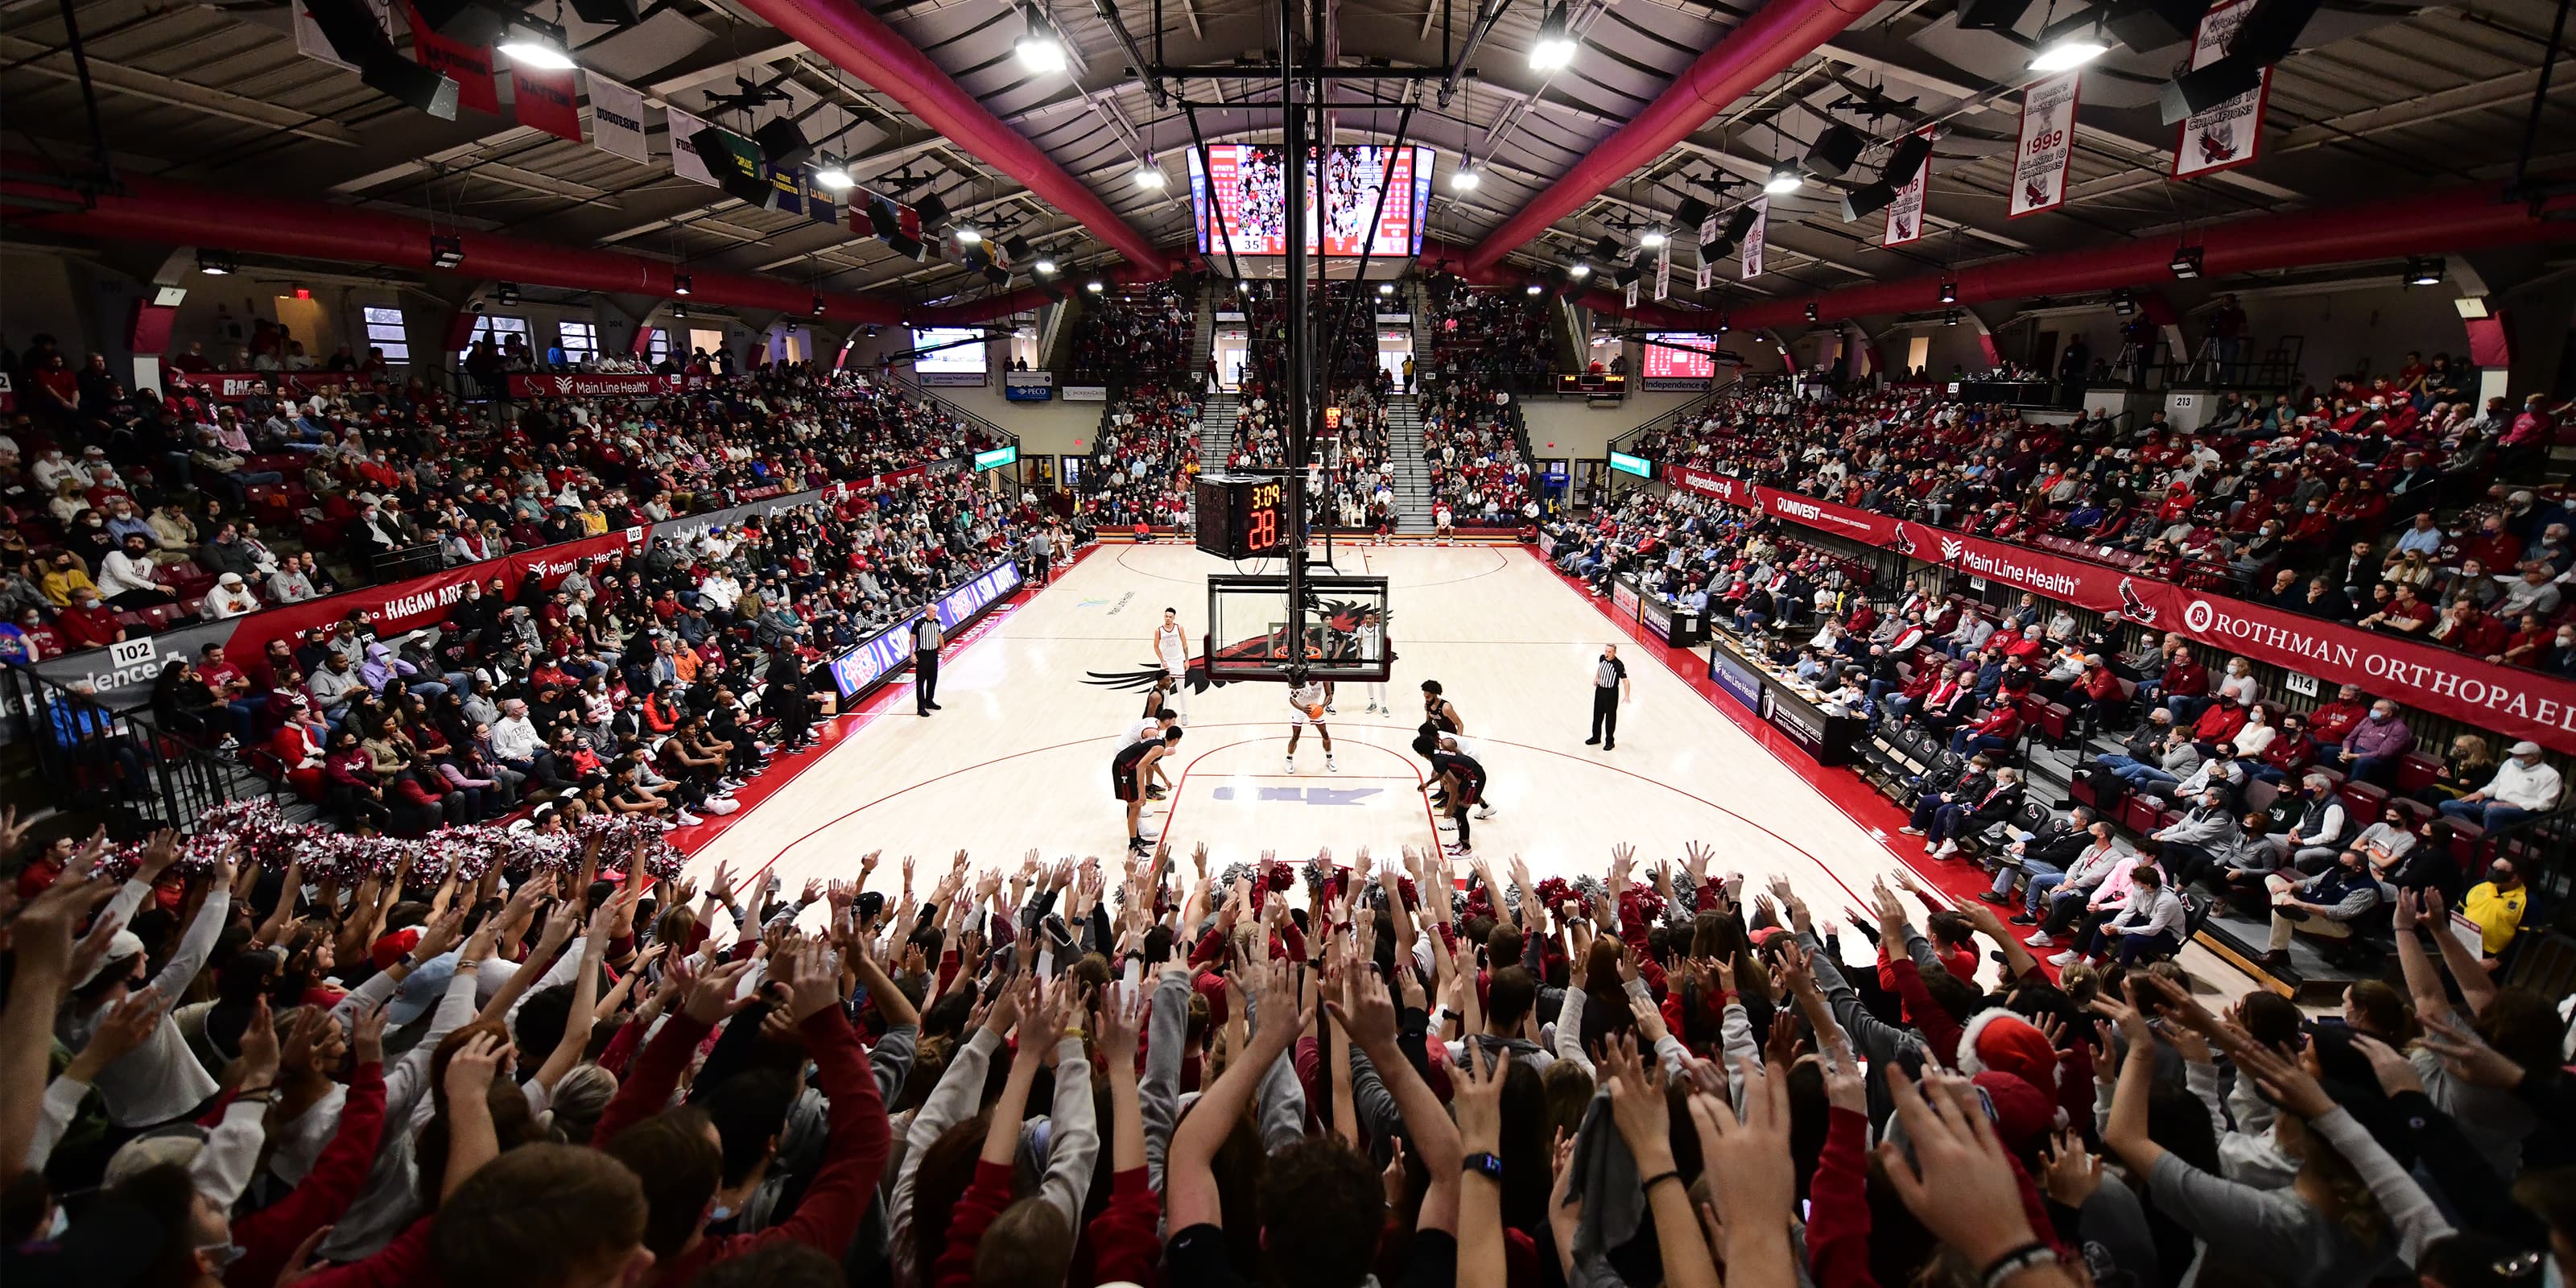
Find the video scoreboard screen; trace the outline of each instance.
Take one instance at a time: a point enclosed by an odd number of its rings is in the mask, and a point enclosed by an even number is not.
[[[1303,228],[1305,250],[1329,256],[1403,258],[1421,253],[1435,160],[1432,148],[1361,145],[1330,148],[1318,173],[1310,157]],[[1234,144],[1208,146],[1205,167],[1196,148],[1187,153],[1199,250],[1206,255],[1233,251],[1238,256],[1285,256],[1289,237],[1283,150],[1275,145]],[[1378,213],[1375,229],[1367,227],[1372,213]]]
[[[1703,382],[1713,379],[1716,366],[1712,353],[1716,347],[1714,336],[1680,333],[1655,333],[1647,336],[1643,348],[1642,375],[1647,380],[1690,380]],[[1673,348],[1662,342],[1669,342],[1689,348]]]

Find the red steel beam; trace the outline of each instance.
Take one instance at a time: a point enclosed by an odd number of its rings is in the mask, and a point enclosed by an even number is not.
[[[1875,0],[1772,0],[1693,62],[1643,111],[1592,149],[1561,177],[1466,254],[1467,263],[1479,269],[1492,267],[1513,250],[1539,236],[1555,222],[1667,152],[1745,94],[1816,49],[1875,8]]]
[[[743,0],[746,9],[898,103],[933,130],[1020,183],[1039,198],[1080,223],[1135,265],[1156,277],[1168,275],[1170,260],[1165,252],[1113,211],[1091,188],[1059,166],[1027,138],[996,117],[916,47],[860,5],[846,0]]]

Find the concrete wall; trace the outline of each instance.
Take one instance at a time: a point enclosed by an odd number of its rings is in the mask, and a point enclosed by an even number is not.
[[[1533,451],[1540,460],[1605,459],[1608,441],[1703,395],[1696,392],[1637,391],[1620,403],[1595,406],[1579,399],[1560,399],[1543,395],[1524,399],[1523,408]]]
[[[1065,402],[1060,387],[1055,398],[1045,402],[1011,402],[1004,397],[1002,372],[1008,361],[1008,339],[995,339],[987,343],[987,383],[981,387],[941,387],[932,392],[1019,435],[1023,456],[1089,454],[1106,404],[1094,402]],[[855,370],[873,370],[882,354],[905,352],[912,345],[908,334],[900,328],[886,328],[874,337],[860,337],[853,346],[847,366]]]

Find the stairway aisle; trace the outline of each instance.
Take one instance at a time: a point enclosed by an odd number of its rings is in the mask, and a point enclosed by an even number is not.
[[[1235,427],[1239,408],[1237,395],[1229,391],[1202,397],[1199,443],[1199,459],[1202,473],[1222,473],[1231,454]]]
[[[1395,511],[1395,531],[1402,533],[1430,533],[1433,529],[1429,473],[1422,456],[1424,446],[1418,395],[1398,394],[1390,398],[1388,407],[1389,457],[1394,466],[1393,490]]]

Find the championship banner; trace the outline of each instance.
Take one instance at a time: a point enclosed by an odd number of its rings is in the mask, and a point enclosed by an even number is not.
[[[2576,682],[2484,661],[2476,657],[2142,577],[2105,564],[1918,524],[1676,466],[1666,476],[1675,485],[1820,530],[2099,612],[2284,667],[2334,686],[2349,683],[2408,706],[2497,731],[2508,740],[2527,738],[2558,751],[2576,752]]]
[[[1658,302],[1665,300],[1670,294],[1671,262],[1671,245],[1668,239],[1663,246],[1659,248],[1653,297]]]
[[[2263,111],[2267,101],[2271,67],[2261,68],[2257,87],[2189,117],[2180,126],[2172,177],[2184,179],[2245,165],[2256,158]],[[2237,0],[2211,8],[2203,17],[2196,34],[2189,67],[2196,71],[2226,55],[2245,20],[2253,11],[2257,0]]]
[[[2025,86],[2014,182],[2007,215],[2015,218],[2057,207],[2065,201],[2065,181],[2071,162],[2080,73],[2072,71]]]
[[[586,74],[586,87],[592,111],[592,143],[601,149],[636,162],[650,164],[652,152],[644,120],[644,100],[639,91],[595,74]]]
[[[659,396],[705,387],[711,383],[707,377],[666,376],[647,374],[603,373],[558,375],[538,374],[513,374],[508,377],[508,390],[511,397],[580,397]]]
[[[442,73],[456,81],[459,87],[458,104],[463,107],[498,116],[500,109],[492,48],[487,45],[473,45],[443,36],[431,28],[415,7],[406,0],[404,10],[413,36],[413,60],[422,66]]]
[[[1769,202],[1767,194],[1749,203],[1754,216],[1741,244],[1741,277],[1746,280],[1758,277],[1763,271],[1763,255],[1767,238],[1767,219]]]
[[[688,141],[707,126],[708,122],[675,106],[666,107],[666,114],[673,172],[679,177],[710,186],[720,186],[715,176]]]
[[[576,69],[538,69],[515,63],[511,69],[514,85],[514,108],[519,123],[576,143],[583,141],[577,97]]]
[[[1920,239],[1923,229],[1922,215],[1932,156],[1927,150],[1922,166],[1898,188],[1887,211],[1882,247],[1894,247]],[[1928,140],[1934,134],[1934,127],[1927,125],[1915,132]]]
[[[1695,290],[1703,293],[1709,290],[1712,283],[1713,265],[1703,256],[1695,271]]]
[[[1632,279],[1624,288],[1625,307],[1630,310],[1634,310],[1637,306],[1639,301],[1639,283]]]

